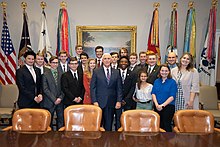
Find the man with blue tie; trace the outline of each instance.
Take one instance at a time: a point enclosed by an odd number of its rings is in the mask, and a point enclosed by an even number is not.
[[[111,64],[112,58],[110,54],[109,53],[105,53],[102,57],[102,61],[103,65],[95,70],[94,71],[91,82],[90,87],[91,96],[92,102],[94,105],[99,106],[102,110],[103,115],[102,120],[103,127],[104,127],[106,131],[110,131],[112,130],[112,126],[114,115],[114,109],[118,109],[121,108],[122,94],[122,81],[119,72],[119,70],[111,68]]]

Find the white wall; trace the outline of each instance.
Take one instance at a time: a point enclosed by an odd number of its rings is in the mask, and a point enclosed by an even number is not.
[[[76,26],[79,25],[137,25],[137,52],[144,50],[146,50],[149,30],[152,16],[154,2],[160,2],[159,14],[160,40],[160,45],[162,60],[164,56],[168,40],[169,24],[170,20],[171,6],[175,0],[106,0],[66,0],[67,4],[67,8],[71,25],[71,33],[72,47],[74,47],[76,43]],[[7,0],[8,5],[7,10],[7,18],[12,40],[15,48],[18,50],[20,42],[23,20],[22,15],[21,1],[26,1],[28,6],[26,10],[29,20],[29,28],[32,46],[34,50],[38,49],[39,33],[41,25],[41,11],[40,2],[43,0]],[[204,36],[208,19],[208,15],[211,4],[211,0],[194,0],[196,9],[197,35],[196,45],[197,49],[197,60],[199,60],[199,55],[204,43]],[[61,0],[44,0],[47,4],[46,10],[50,40],[53,48],[56,49],[56,33],[59,9]],[[188,0],[176,0],[178,3],[178,49],[179,55],[181,55],[183,46],[184,36],[184,30],[186,18],[186,14],[188,9]],[[220,28],[219,12],[217,12],[217,28]],[[0,24],[2,29],[2,19],[0,19]],[[220,10],[220,3],[218,6],[218,10]]]

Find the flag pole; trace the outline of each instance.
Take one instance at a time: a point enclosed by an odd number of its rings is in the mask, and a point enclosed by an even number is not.
[[[212,8],[216,8],[218,3],[218,0],[212,0]]]

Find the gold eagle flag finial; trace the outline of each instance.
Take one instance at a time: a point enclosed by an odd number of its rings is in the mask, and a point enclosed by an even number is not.
[[[194,1],[190,1],[188,4],[188,7],[191,8],[189,9],[194,8]]]
[[[173,2],[172,4],[172,8],[175,9],[177,9],[178,5],[178,3],[177,2]]]
[[[21,6],[23,9],[24,11],[27,7],[27,3],[26,2],[22,2],[21,5]]]
[[[66,2],[62,1],[60,4],[61,9],[62,8],[66,8],[67,6]]]
[[[47,6],[46,2],[42,1],[40,4],[41,8],[44,9],[45,9],[46,5]]]
[[[160,3],[159,2],[155,2],[154,4],[153,2],[153,6],[156,10],[157,9],[160,7]]]

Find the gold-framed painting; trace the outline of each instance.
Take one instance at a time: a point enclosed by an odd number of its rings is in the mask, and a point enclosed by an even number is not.
[[[104,47],[104,52],[106,53],[117,52],[123,47],[127,48],[129,53],[134,52],[136,52],[136,41],[137,27],[135,26],[76,26],[77,39],[77,43],[78,45],[82,45],[84,50],[89,56],[94,58],[95,56],[95,47],[100,45]]]

